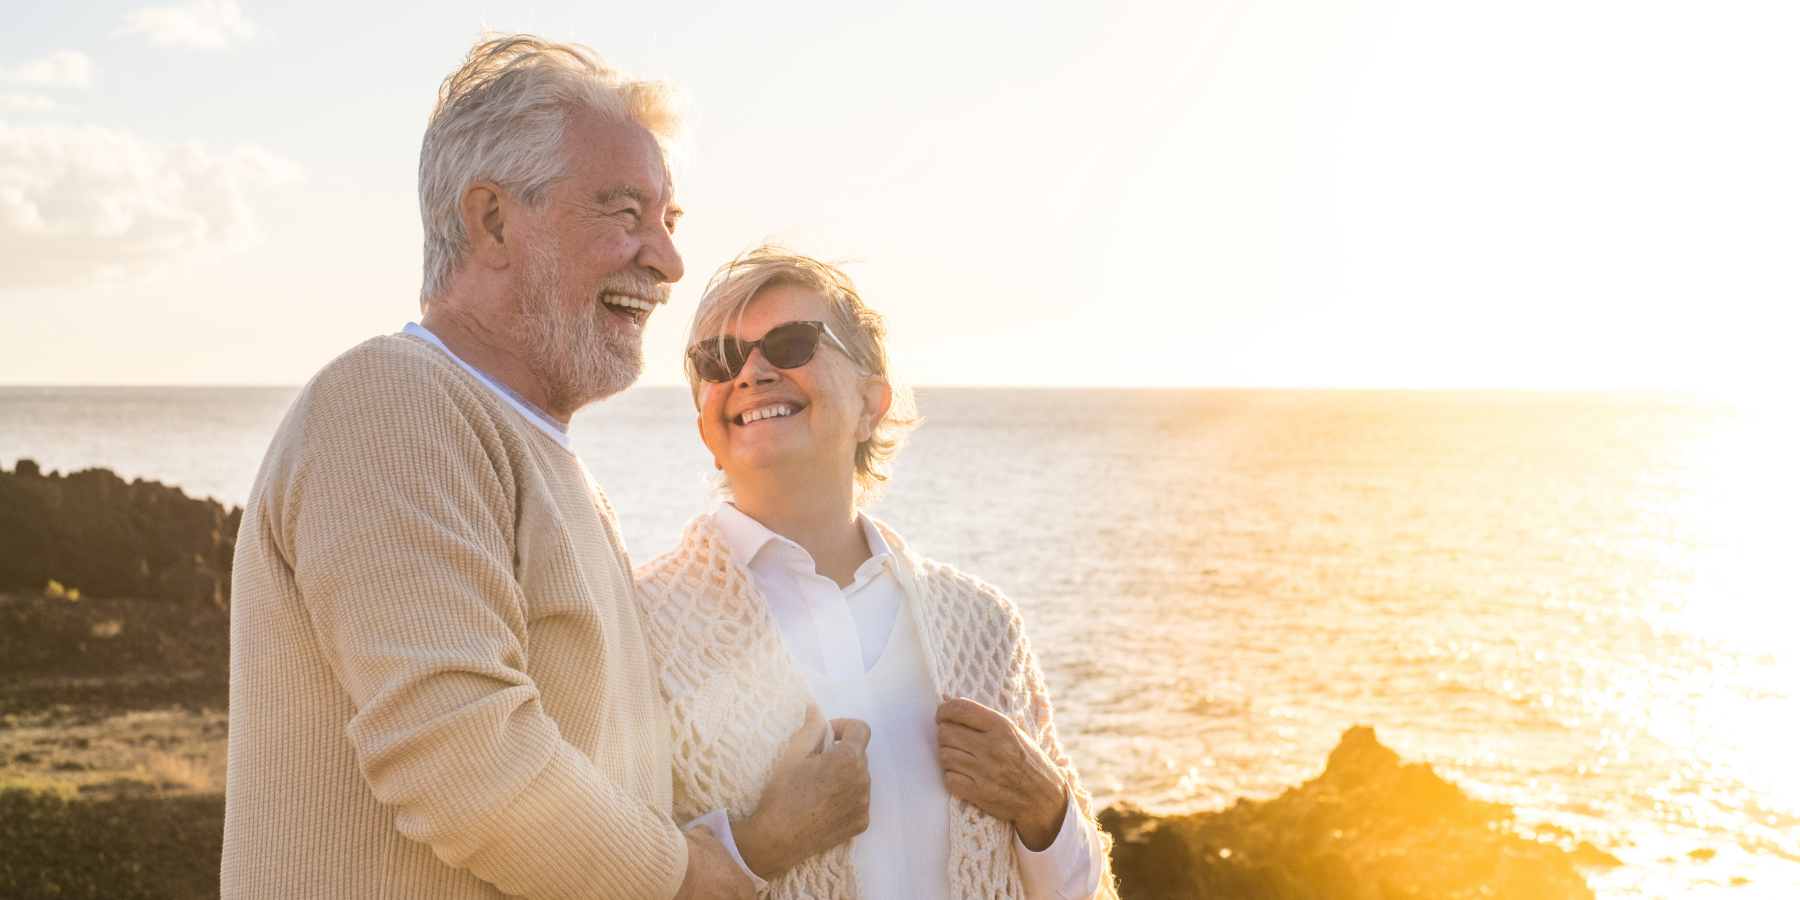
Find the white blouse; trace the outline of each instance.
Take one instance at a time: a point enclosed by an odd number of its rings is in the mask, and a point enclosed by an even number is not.
[[[786,642],[828,718],[854,717],[868,721],[873,732],[868,756],[872,786],[869,829],[854,840],[853,852],[864,896],[870,900],[948,899],[948,796],[939,766],[935,714],[938,703],[901,586],[887,565],[892,551],[867,516],[858,516],[872,555],[855,573],[852,584],[843,588],[818,573],[812,558],[797,544],[776,534],[726,502],[716,513],[716,526],[737,559],[744,559],[758,589],[766,596]],[[1088,900],[1099,892],[1103,853],[1096,829],[1071,800],[1060,833],[1045,851],[1031,852],[1015,835],[1014,848],[1026,895],[1033,900]],[[725,816],[716,813],[697,821],[715,825]]]

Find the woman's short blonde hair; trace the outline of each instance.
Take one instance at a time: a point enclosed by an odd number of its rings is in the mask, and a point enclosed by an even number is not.
[[[863,507],[882,497],[892,474],[894,459],[909,433],[922,422],[912,390],[894,370],[887,345],[888,335],[885,319],[865,302],[851,278],[837,265],[817,260],[772,242],[745,252],[716,271],[706,287],[688,331],[687,348],[705,340],[716,340],[732,331],[760,290],[779,285],[795,285],[817,293],[826,301],[829,327],[851,353],[853,364],[862,377],[881,376],[891,388],[891,405],[870,438],[858,444],[855,459],[856,504]],[[703,382],[689,359],[685,368],[697,409]],[[721,493],[729,494],[729,483],[720,482]]]
[[[420,300],[424,306],[441,293],[460,269],[470,245],[460,210],[463,192],[476,180],[493,181],[529,209],[541,208],[552,186],[568,174],[569,164],[561,147],[569,119],[585,109],[613,121],[636,120],[654,135],[667,158],[683,148],[682,95],[667,82],[633,80],[610,66],[589,47],[518,34],[487,36],[470,50],[462,66],[443,81],[425,132],[419,165],[419,193],[424,232],[424,277]]]

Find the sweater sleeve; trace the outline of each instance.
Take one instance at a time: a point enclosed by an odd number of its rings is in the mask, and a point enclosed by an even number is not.
[[[667,814],[606,777],[585,754],[562,738],[527,670],[526,605],[515,575],[512,536],[518,512],[507,453],[530,451],[495,424],[468,390],[422,360],[410,360],[396,372],[322,374],[312,387],[301,453],[281,490],[275,526],[321,648],[358,711],[345,730],[375,798],[394,809],[397,830],[508,894],[537,898],[617,897],[662,900],[676,893],[686,866],[686,843]]]

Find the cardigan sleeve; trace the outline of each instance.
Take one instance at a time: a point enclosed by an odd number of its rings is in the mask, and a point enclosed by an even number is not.
[[[1059,838],[1078,838],[1097,856],[1098,893],[1087,893],[1085,885],[1066,891],[1068,884],[1048,886],[1052,893],[1046,896],[1119,900],[1110,865],[1111,837],[1098,826],[1091,795],[1082,784],[1073,762],[1061,746],[1056,733],[1048,687],[1024,631],[1015,606],[997,588],[981,583],[980,589],[996,607],[996,614],[1010,620],[1004,625],[1014,639],[1011,656],[1014,683],[1021,686],[1025,699],[1017,722],[1039,746],[1058,771],[1070,794],[1070,811],[1083,817],[1074,830],[1065,826]],[[1015,851],[1025,849],[1020,843]]]
[[[528,640],[523,596],[515,576],[512,535],[518,513],[507,453],[530,451],[490,419],[470,391],[421,360],[378,375],[399,380],[375,388],[329,369],[311,388],[302,453],[277,491],[281,508],[271,515],[321,649],[357,711],[345,731],[375,798],[393,808],[398,831],[508,894],[537,898],[618,897],[663,900],[677,891],[686,866],[686,843],[667,814],[603,775],[583,752],[563,739],[526,668]]]

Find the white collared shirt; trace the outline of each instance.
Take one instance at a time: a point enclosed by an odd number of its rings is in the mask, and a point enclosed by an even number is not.
[[[859,678],[873,669],[888,645],[904,603],[903,590],[890,568],[892,550],[867,515],[858,516],[872,556],[858,568],[850,585],[842,588],[817,572],[811,556],[796,543],[773,532],[727,502],[718,509],[714,521],[735,558],[745,561],[758,589],[765,595],[791,652],[802,665],[817,673],[835,678]],[[1061,830],[1051,845],[1042,851],[1030,851],[1015,834],[1014,848],[1026,894],[1032,900],[1085,900],[1098,894],[1103,851],[1097,831],[1071,797]],[[927,741],[934,759],[937,740],[932,715],[914,716],[922,734],[892,735],[875,728],[871,740]]]
[[[837,678],[857,677],[869,672],[887,644],[903,601],[900,585],[885,565],[892,553],[879,531],[866,517],[858,517],[872,556],[856,570],[851,586],[841,588],[829,578],[819,575],[809,554],[795,542],[778,535],[727,503],[721,505],[714,522],[737,558],[747,561],[757,587],[763,592],[796,660],[813,670]]]

